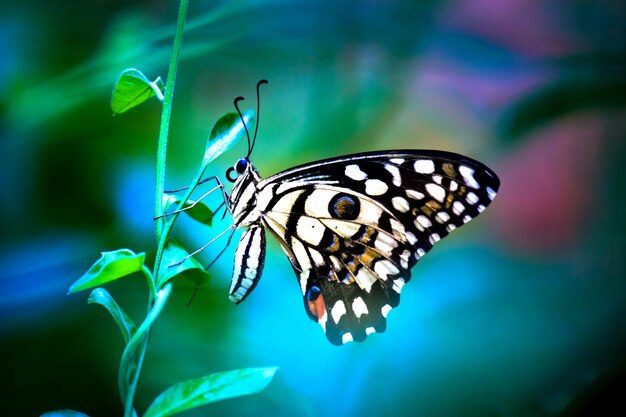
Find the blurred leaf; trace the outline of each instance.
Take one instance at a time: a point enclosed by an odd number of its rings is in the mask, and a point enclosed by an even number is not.
[[[164,417],[173,415],[186,410],[222,400],[260,392],[270,383],[277,369],[273,367],[265,368],[249,368],[217,373],[200,378],[181,382],[169,388],[156,398],[145,413],[143,417]]]
[[[205,225],[212,226],[213,212],[207,205],[200,201],[188,200],[183,207],[179,207],[178,210],[184,209],[184,213],[193,219]],[[169,207],[175,204],[179,205],[182,200],[181,196],[169,194],[171,195],[164,195],[165,210],[167,211]]]
[[[39,417],[89,417],[88,415],[83,413],[71,410],[56,410],[58,411],[53,411],[44,413]]]
[[[101,288],[95,288],[90,295],[88,299],[88,303],[95,303],[104,306],[109,312],[118,325],[126,344],[137,330],[135,323],[132,320],[105,289]]]
[[[214,160],[223,153],[225,152],[244,136],[246,132],[243,124],[238,114],[231,112],[223,115],[219,118],[211,129],[207,143],[207,147],[204,155],[203,166],[205,166]],[[254,113],[251,109],[243,113],[243,119],[248,127],[252,124],[255,118]]]
[[[559,81],[524,97],[507,110],[503,116],[499,128],[499,136],[506,140],[514,141],[533,129],[571,112],[584,109],[612,106],[626,106],[626,81],[618,79],[606,79],[598,77],[584,82],[573,80]]]
[[[157,285],[158,289],[162,288],[165,284],[177,275],[181,274],[199,285],[207,282],[210,278],[209,273],[205,271],[204,267],[194,258],[189,256],[188,252],[177,242],[171,239],[166,242],[163,254],[161,266],[158,270],[162,271],[159,275]],[[181,263],[181,259],[188,257]]]
[[[100,259],[96,261],[84,275],[71,286],[68,293],[76,292],[95,287],[131,274],[140,271],[144,263],[145,253],[136,254],[132,251],[128,249],[121,249],[116,251],[102,252]]]
[[[152,82],[140,71],[136,69],[126,69],[121,73],[116,82],[112,93],[111,106],[113,112],[117,114],[125,112],[132,108],[137,106],[149,99],[155,96],[161,101],[163,100],[163,94],[164,86],[160,76]]]

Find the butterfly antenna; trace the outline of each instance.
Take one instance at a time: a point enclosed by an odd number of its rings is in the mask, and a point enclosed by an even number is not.
[[[234,105],[240,117],[240,119],[244,127],[246,134],[248,142],[248,152],[247,156],[249,157],[252,151],[252,144],[248,130],[245,121],[241,112],[239,108],[238,103],[239,101],[244,100],[244,97],[239,96],[234,99]]]
[[[258,130],[260,114],[260,96],[259,92],[261,84],[268,84],[268,80],[263,79],[258,82],[256,87],[257,99],[257,111],[255,129],[252,141],[252,149],[254,149],[255,144]]]

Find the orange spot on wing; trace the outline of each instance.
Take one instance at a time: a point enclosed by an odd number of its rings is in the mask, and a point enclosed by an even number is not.
[[[310,312],[319,319],[324,315],[326,311],[324,296],[321,294],[313,301],[308,301],[308,304]]]

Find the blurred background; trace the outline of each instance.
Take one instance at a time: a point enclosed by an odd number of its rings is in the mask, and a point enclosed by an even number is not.
[[[238,307],[227,301],[234,247],[230,246],[188,308],[195,284],[181,279],[155,328],[138,390],[137,407],[142,412],[157,394],[175,382],[223,370],[253,366],[281,367],[267,390],[258,395],[221,402],[183,415],[360,416],[584,416],[623,395],[626,353],[626,166],[626,3],[617,0],[560,2],[555,0],[341,1],[191,1],[174,101],[167,170],[167,188],[183,187],[195,176],[210,128],[219,115],[232,110],[232,98],[242,94],[253,109],[256,80],[271,81],[262,92],[260,129],[253,161],[264,177],[300,163],[361,151],[401,148],[433,148],[463,153],[492,167],[503,181],[497,199],[482,216],[438,244],[415,268],[399,308],[390,313],[387,332],[340,348],[328,344],[319,326],[306,318],[296,277],[277,243],[270,239],[264,277],[252,296]],[[3,413],[14,416],[35,416],[49,410],[71,408],[95,416],[122,415],[117,388],[117,368],[124,342],[105,309],[86,303],[88,292],[66,296],[67,289],[104,251],[127,247],[153,260],[155,250],[153,217],[154,171],[160,104],[155,100],[113,118],[109,103],[113,83],[122,69],[136,66],[152,79],[166,76],[178,3],[165,1],[33,1],[4,3],[0,15],[0,141],[2,197],[0,271],[0,357]],[[146,303],[145,278],[137,275],[106,286],[137,323],[144,317]],[[227,226],[229,218],[209,229],[182,217],[173,234],[191,252]],[[246,151],[242,141],[210,166],[210,173],[221,175]],[[216,244],[197,256],[205,265],[222,247]]]

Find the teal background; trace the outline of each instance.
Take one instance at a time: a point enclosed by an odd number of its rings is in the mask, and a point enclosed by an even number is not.
[[[191,1],[175,95],[167,167],[167,188],[179,188],[190,182],[199,165],[211,124],[223,113],[233,110],[232,99],[242,94],[253,109],[256,80],[266,77],[254,163],[264,177],[301,163],[362,151],[404,148],[440,149],[466,154],[494,168],[502,182],[499,196],[483,215],[442,242],[415,267],[399,307],[390,313],[387,332],[340,348],[328,344],[319,326],[306,317],[295,275],[277,243],[270,239],[264,277],[252,296],[236,307],[227,298],[235,246],[231,246],[212,271],[213,278],[187,307],[195,284],[181,279],[154,330],[138,391],[137,408],[142,412],[157,394],[175,382],[219,371],[251,366],[279,366],[275,379],[262,394],[218,403],[182,415],[277,416],[548,416],[593,414],[599,405],[618,401],[626,356],[626,222],[625,218],[626,94],[626,7],[622,1],[491,0],[353,2],[346,1]],[[30,416],[68,407],[95,416],[122,415],[117,389],[117,368],[124,342],[104,308],[86,304],[87,293],[65,295],[70,285],[106,250],[127,247],[154,259],[154,169],[160,105],[155,99],[125,114],[112,116],[109,103],[113,83],[122,69],[136,66],[152,79],[166,74],[178,4],[164,1],[34,1],[5,3],[0,14],[0,153],[1,157],[0,352],[3,414]],[[146,299],[145,281],[137,274],[106,287],[137,322],[144,316]],[[209,229],[183,217],[173,233],[191,252],[227,226],[229,218]],[[209,173],[221,175],[246,151],[243,141],[212,164]],[[197,256],[206,265],[222,247],[216,244]]]

